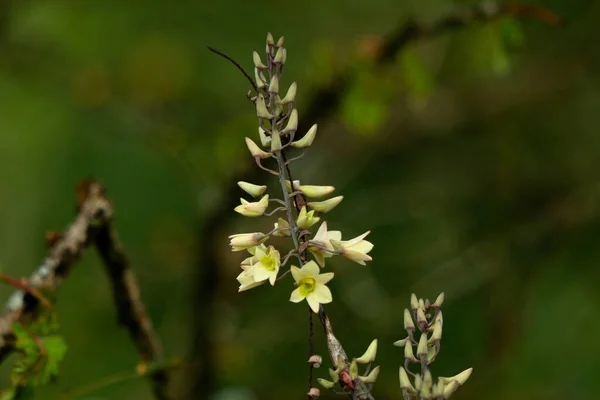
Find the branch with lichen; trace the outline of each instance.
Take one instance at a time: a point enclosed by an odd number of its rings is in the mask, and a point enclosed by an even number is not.
[[[161,360],[161,350],[150,320],[141,301],[139,287],[112,224],[114,210],[106,195],[103,187],[97,182],[90,180],[84,180],[77,186],[78,214],[73,222],[62,235],[53,235],[49,239],[50,253],[27,281],[11,281],[10,283],[19,288],[10,298],[5,313],[0,316],[0,363],[14,350],[18,340],[15,334],[14,326],[26,326],[36,319],[47,301],[40,293],[55,293],[70,273],[79,259],[88,247],[93,246],[97,249],[109,274],[114,290],[114,297],[120,323],[127,328],[141,360],[140,371],[144,370],[149,365]],[[168,400],[172,398],[169,389],[167,371],[157,368],[149,374],[155,398],[161,400]]]

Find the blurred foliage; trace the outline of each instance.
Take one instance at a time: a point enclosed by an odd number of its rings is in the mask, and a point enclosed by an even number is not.
[[[261,49],[266,31],[285,35],[290,52],[283,86],[297,80],[301,119],[315,89],[330,82],[341,71],[351,71],[352,79],[338,115],[319,122],[319,137],[305,158],[294,165],[295,177],[307,183],[334,185],[346,198],[327,222],[354,235],[371,228],[374,263],[366,268],[335,261],[333,324],[350,353],[359,354],[373,337],[379,338],[381,372],[374,393],[378,399],[400,398],[397,376],[400,354],[384,350],[402,331],[402,309],[413,290],[427,297],[446,291],[444,344],[434,372],[443,376],[473,365],[474,373],[455,399],[594,399],[600,355],[597,290],[600,229],[598,171],[600,164],[600,59],[596,51],[600,6],[590,0],[571,2],[552,0],[536,2],[564,16],[569,23],[561,30],[532,18],[505,18],[417,42],[404,49],[389,68],[374,68],[368,57],[369,50],[413,15],[426,24],[457,9],[450,0],[290,2],[195,1],[33,0],[0,3],[0,133],[0,182],[0,262],[11,276],[28,276],[44,256],[44,232],[64,228],[74,216],[73,186],[80,179],[92,175],[103,181],[116,208],[116,225],[139,279],[147,310],[162,338],[167,355],[182,355],[194,365],[193,338],[202,333],[212,345],[215,399],[303,398],[308,354],[306,309],[283,302],[291,289],[282,284],[271,290],[237,294],[238,259],[229,253],[226,234],[249,227],[234,212],[206,235],[222,237],[214,302],[211,317],[198,312],[198,270],[218,267],[202,263],[200,231],[233,184],[233,176],[255,166],[248,160],[242,137],[255,135],[253,109],[244,94],[250,88],[236,69],[204,49],[207,43],[225,52],[250,69],[252,49]],[[36,399],[54,399],[62,392],[134,367],[138,360],[125,332],[117,326],[108,282],[94,252],[88,252],[62,287],[56,307],[61,316],[61,333],[69,347],[58,382],[36,392]],[[148,382],[137,380],[98,389],[90,399],[149,398]],[[182,398],[206,398],[188,389],[199,368],[183,366],[175,375]],[[10,387],[10,362],[0,367],[0,388]],[[320,331],[315,338],[319,354],[326,354]],[[0,301],[7,301],[11,290],[1,286]]]

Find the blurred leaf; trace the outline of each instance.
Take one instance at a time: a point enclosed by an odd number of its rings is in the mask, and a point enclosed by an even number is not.
[[[415,108],[419,108],[423,107],[435,88],[435,79],[431,73],[424,64],[422,59],[419,55],[414,46],[407,46],[400,55],[398,60],[403,80],[408,90],[409,103]]]

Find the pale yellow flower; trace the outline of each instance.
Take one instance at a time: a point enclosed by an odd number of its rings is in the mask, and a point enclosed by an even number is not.
[[[241,205],[237,206],[234,210],[239,213],[245,216],[250,217],[255,217],[262,216],[266,210],[268,206],[269,198],[268,194],[262,197],[258,202],[249,202],[241,197]]]
[[[335,249],[331,242],[333,240],[341,240],[341,231],[328,231],[326,221],[324,221],[313,238],[309,242],[308,249],[315,258],[321,267],[325,267],[325,259],[333,256]]]
[[[370,261],[373,259],[367,253],[371,251],[374,245],[370,242],[363,239],[371,232],[367,230],[367,232],[355,238],[348,241],[344,241],[332,239],[331,243],[336,250],[340,251],[343,256],[353,261],[362,265],[366,265],[365,261]]]
[[[277,222],[274,223],[274,228],[276,231],[272,234],[275,236],[282,237],[287,236],[291,236],[291,232],[288,221],[285,220],[281,218],[279,218]]]
[[[291,293],[290,302],[298,303],[305,299],[308,303],[313,312],[318,313],[320,304],[326,304],[332,302],[332,296],[330,291],[326,284],[334,277],[334,273],[330,273],[320,274],[320,270],[318,265],[314,261],[310,261],[300,268],[293,266],[291,268],[292,275],[298,287]]]
[[[256,247],[256,250],[254,256],[257,261],[252,267],[254,280],[258,282],[268,280],[274,286],[280,266],[280,253],[273,246],[269,246],[266,250],[260,247]]]
[[[297,226],[301,229],[307,229],[318,222],[320,218],[314,216],[314,210],[307,212],[306,206],[303,206],[298,216],[297,221]]]
[[[266,191],[267,187],[266,185],[257,185],[250,183],[242,181],[240,181],[237,183],[239,187],[247,193],[254,197],[256,197],[260,196]]]
[[[314,124],[304,136],[299,140],[291,143],[291,146],[294,147],[299,148],[303,148],[311,146],[316,136],[317,130],[317,124]]]
[[[327,186],[305,185],[300,185],[298,188],[303,194],[310,198],[320,198],[328,195],[334,192],[335,187],[331,186]]]

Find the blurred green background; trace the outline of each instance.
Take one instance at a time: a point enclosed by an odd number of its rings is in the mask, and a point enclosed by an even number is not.
[[[385,65],[372,66],[372,54],[386,37],[413,17],[425,26],[470,4],[445,0],[345,0],[290,2],[225,0],[220,2],[140,0],[1,0],[0,7],[0,261],[3,273],[27,277],[45,256],[44,233],[65,228],[74,216],[74,185],[90,175],[104,182],[116,209],[116,225],[138,275],[143,297],[169,356],[183,356],[189,364],[174,373],[178,399],[304,399],[308,352],[307,308],[289,303],[290,281],[238,294],[236,280],[242,255],[229,253],[228,234],[264,229],[273,222],[243,219],[228,206],[242,194],[234,185],[240,175],[252,173],[276,189],[276,182],[264,174],[257,175],[242,138],[257,136],[254,109],[245,96],[249,85],[234,67],[205,49],[207,43],[227,53],[251,71],[251,50],[263,51],[266,31],[285,35],[288,52],[284,87],[297,80],[299,115],[305,125],[319,122],[319,136],[305,158],[292,166],[295,177],[305,183],[334,185],[346,199],[326,220],[350,238],[370,229],[374,261],[363,267],[339,258],[332,259],[334,302],[328,309],[336,331],[350,354],[360,355],[373,338],[379,338],[378,362],[383,368],[373,393],[377,399],[401,399],[397,375],[403,352],[390,344],[403,337],[402,314],[412,292],[431,299],[446,291],[443,349],[433,368],[434,375],[451,375],[471,366],[475,372],[455,399],[597,399],[600,367],[598,264],[600,260],[600,50],[600,3],[589,0],[535,2],[563,16],[569,23],[560,29],[537,18],[505,18],[410,43]],[[64,391],[134,367],[138,359],[125,331],[117,326],[108,282],[95,253],[91,249],[61,289],[58,306],[69,350],[58,383],[39,390],[39,399],[55,399]],[[317,121],[303,121],[303,112],[312,106],[319,87],[336,87],[340,75],[341,105]],[[148,383],[140,379],[106,387],[84,399],[150,399]],[[317,328],[317,349],[325,357],[324,337]],[[2,366],[0,388],[9,384],[7,366]],[[0,286],[0,301],[4,302],[12,290]],[[326,378],[325,368],[315,374]]]

